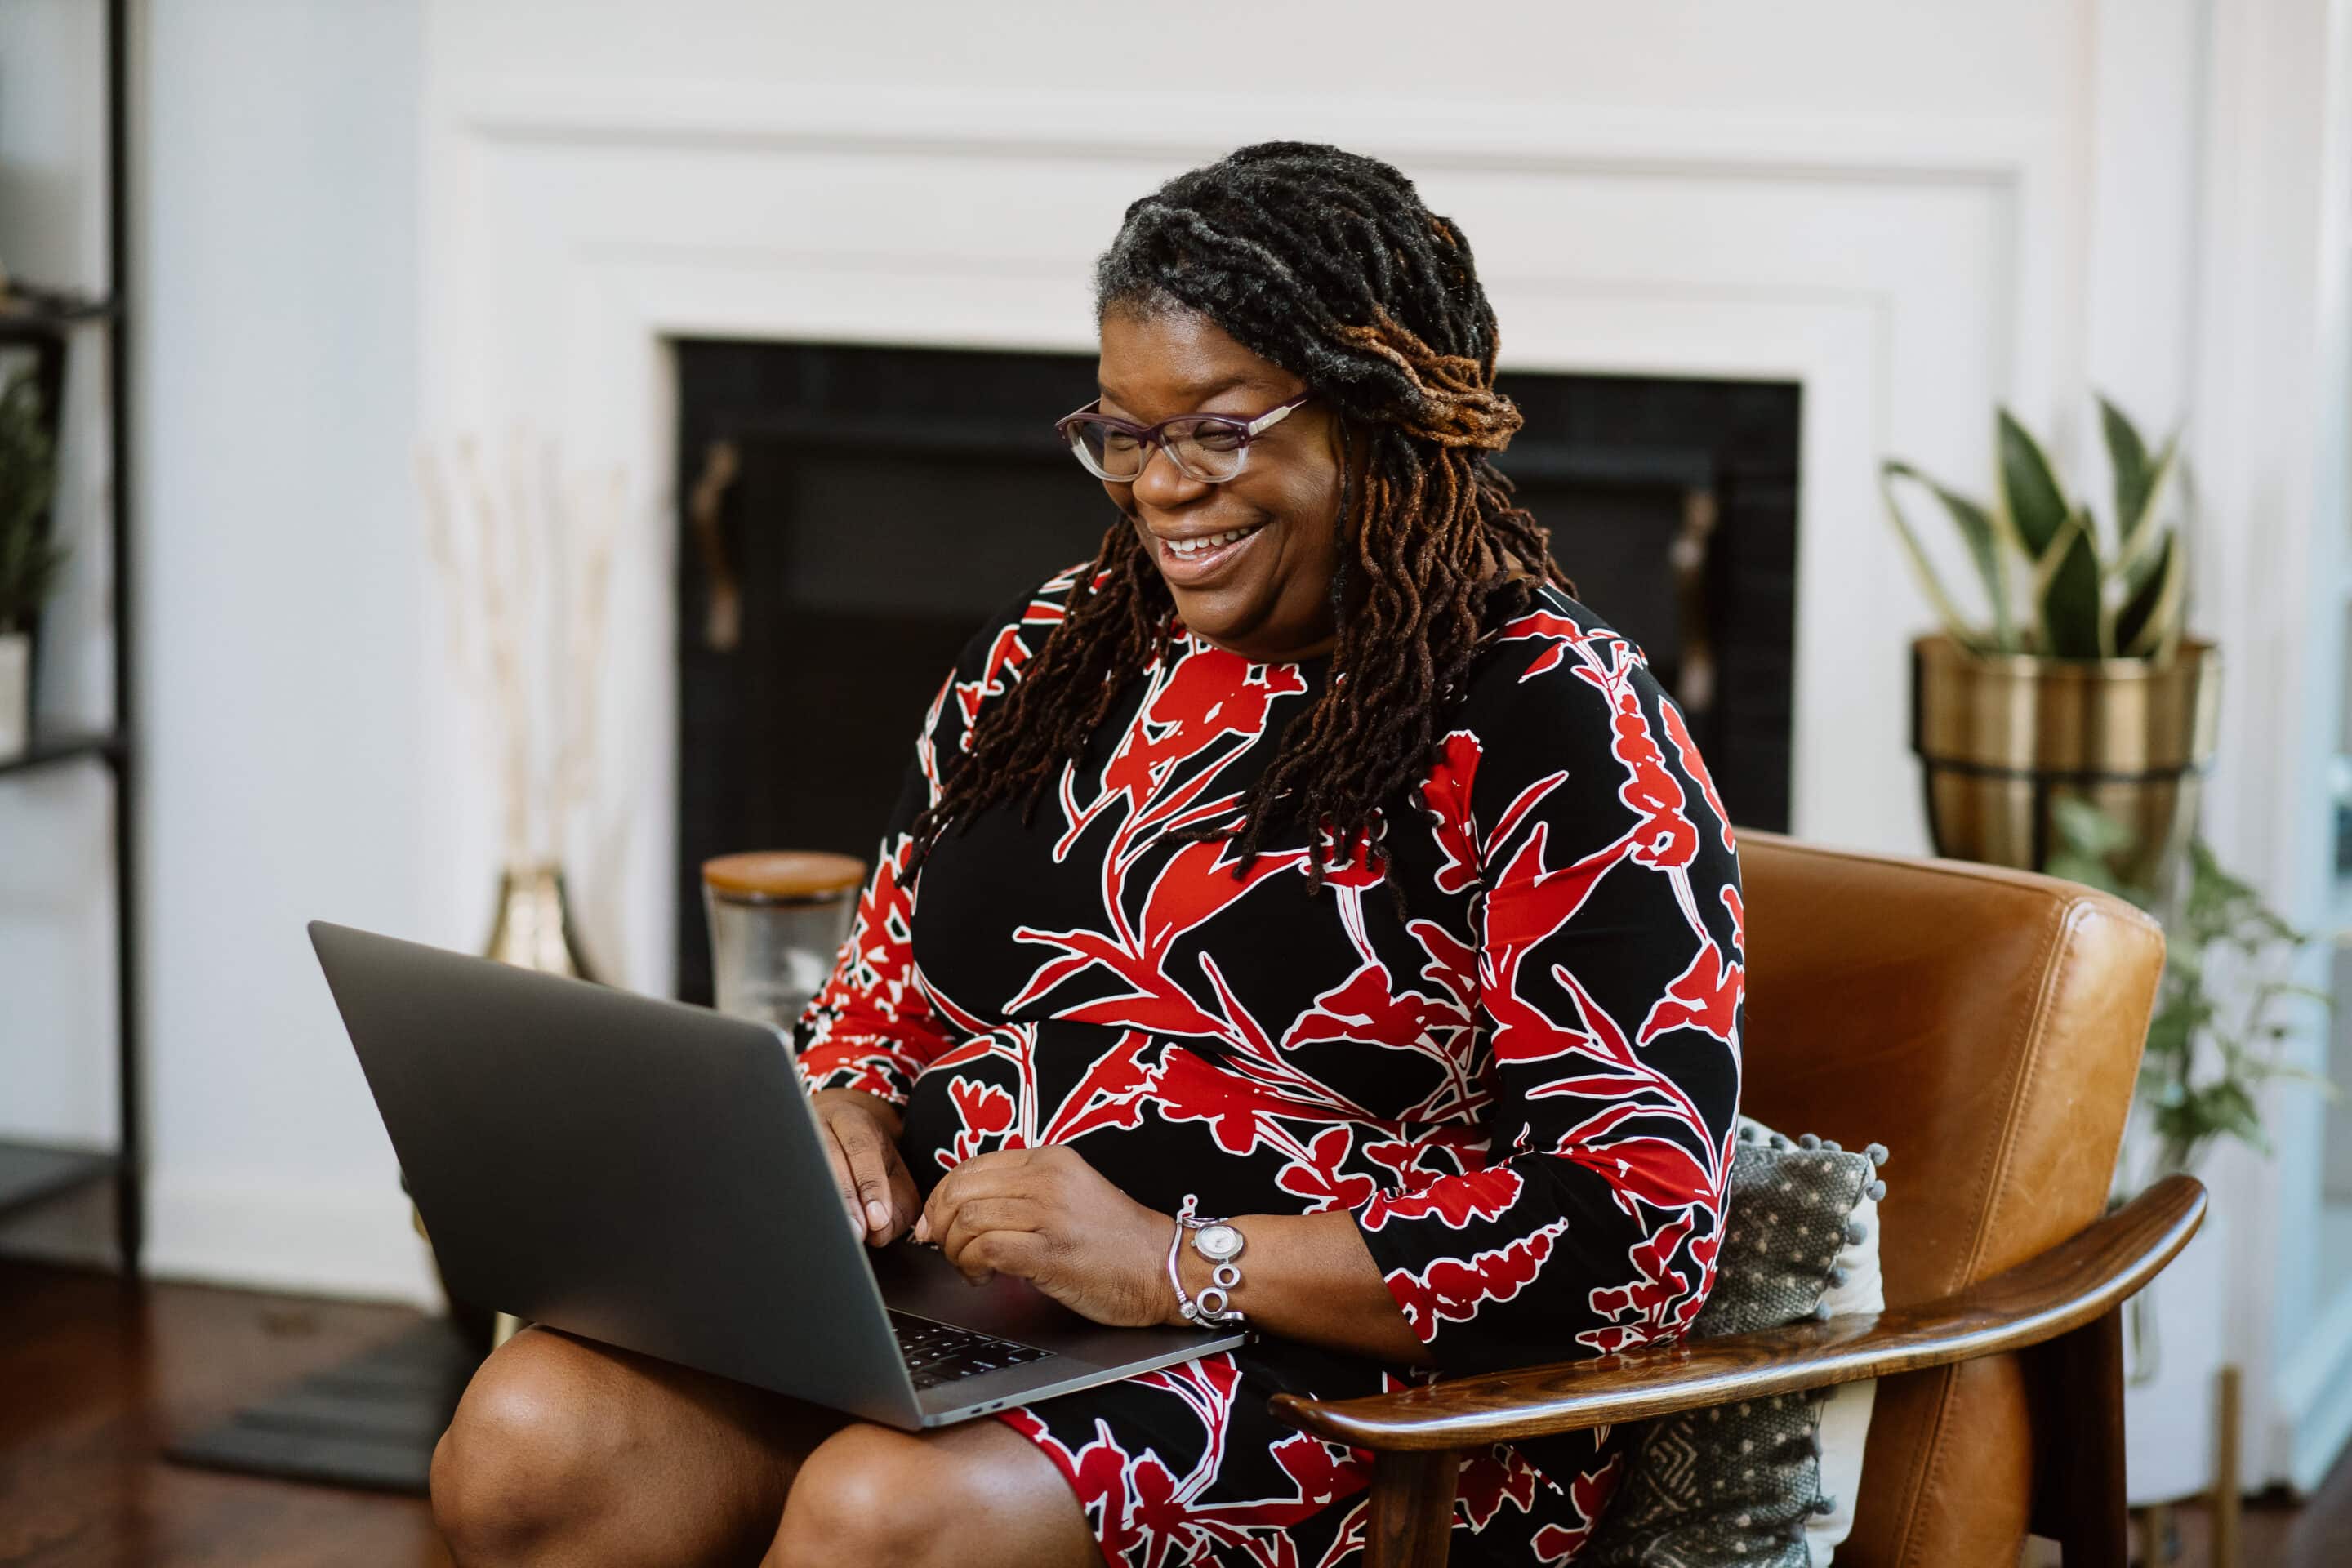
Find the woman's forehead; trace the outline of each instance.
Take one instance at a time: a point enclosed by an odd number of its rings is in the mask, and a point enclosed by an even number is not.
[[[1097,381],[1104,395],[1126,405],[1139,400],[1193,404],[1241,388],[1287,397],[1300,386],[1299,379],[1255,353],[1203,315],[1193,311],[1157,311],[1148,314],[1114,310],[1104,315]]]

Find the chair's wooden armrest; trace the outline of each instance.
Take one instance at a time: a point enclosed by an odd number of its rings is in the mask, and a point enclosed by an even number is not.
[[[2195,1179],[2176,1174],[2159,1182],[2126,1207],[2022,1265],[1939,1300],[1900,1310],[1809,1321],[1765,1331],[1663,1345],[1575,1363],[1459,1378],[1387,1394],[1327,1403],[1280,1394],[1271,1402],[1277,1415],[1318,1436],[1372,1450],[1406,1451],[1474,1447],[1921,1369],[2037,1344],[2097,1319],[2145,1286],[2185,1245],[2203,1217],[2206,1193]]]

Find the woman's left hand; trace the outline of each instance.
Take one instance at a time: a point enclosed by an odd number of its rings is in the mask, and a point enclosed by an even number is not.
[[[998,1272],[1026,1279],[1048,1296],[1092,1321],[1112,1326],[1149,1326],[1175,1321],[1175,1303],[1164,1266],[1175,1220],[1129,1197],[1066,1146],[994,1151],[973,1157],[948,1173],[933,1190],[912,1235],[918,1242],[936,1242],[958,1270],[977,1283]]]

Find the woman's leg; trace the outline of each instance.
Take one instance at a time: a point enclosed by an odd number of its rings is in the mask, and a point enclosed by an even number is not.
[[[435,1517],[460,1568],[493,1568],[526,1563],[549,1568],[610,1568],[643,1564],[750,1568],[772,1537],[796,1468],[846,1418],[785,1397],[539,1327],[510,1339],[478,1371],[434,1456],[431,1484]]]
[[[824,1439],[801,1463],[762,1568],[805,1568],[852,1563],[877,1568],[1103,1568],[1103,1559],[1076,1496],[1059,1468],[1029,1440],[996,1420],[980,1419],[916,1435],[863,1423],[845,1426]]]

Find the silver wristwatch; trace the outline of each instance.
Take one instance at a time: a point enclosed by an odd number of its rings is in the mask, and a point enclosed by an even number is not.
[[[1212,1265],[1212,1284],[1202,1291],[1188,1314],[1196,1321],[1214,1328],[1244,1321],[1243,1312],[1230,1306],[1230,1295],[1243,1281],[1236,1260],[1244,1248],[1244,1238],[1236,1227],[1223,1221],[1186,1221],[1192,1231],[1192,1250]]]

